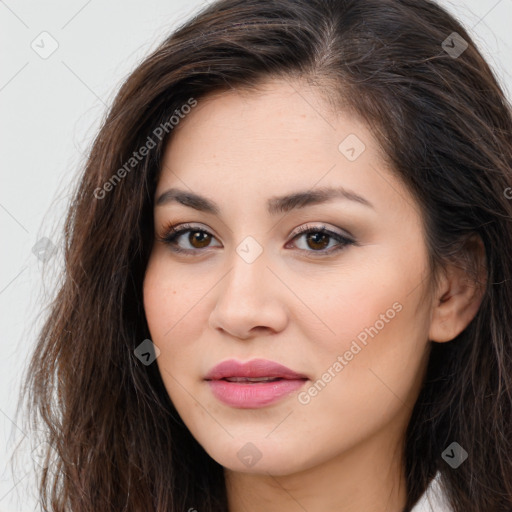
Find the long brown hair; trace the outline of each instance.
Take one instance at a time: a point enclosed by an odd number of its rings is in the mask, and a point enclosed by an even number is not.
[[[416,198],[425,221],[433,283],[445,263],[458,261],[472,271],[467,249],[471,235],[480,235],[486,251],[487,284],[480,310],[465,330],[449,343],[433,343],[426,376],[404,440],[407,487],[406,512],[410,511],[437,471],[455,512],[501,512],[512,509],[512,188],[512,114],[503,91],[466,30],[436,3],[426,0],[223,0],[212,3],[181,26],[132,72],[119,91],[92,146],[81,180],[77,185],[64,228],[64,274],[28,368],[24,392],[32,421],[46,427],[51,466],[40,473],[39,491],[45,511],[180,511],[221,512],[227,510],[223,468],[206,454],[181,421],[163,385],[156,364],[144,365],[133,352],[150,335],[143,310],[142,283],[153,240],[153,199],[163,151],[174,130],[172,118],[209,93],[234,87],[251,89],[269,78],[299,78],[317,83],[327,101],[360,115],[374,132],[394,169]],[[468,458],[455,470],[442,459],[442,453],[454,440],[468,452]],[[144,158],[133,157],[145,145],[148,149]]]

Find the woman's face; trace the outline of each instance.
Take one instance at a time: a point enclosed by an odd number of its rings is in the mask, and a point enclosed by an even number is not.
[[[392,452],[400,443],[423,378],[427,358],[431,303],[422,299],[429,276],[422,223],[414,198],[390,172],[368,127],[349,114],[330,115],[317,91],[304,85],[276,81],[268,83],[265,92],[230,92],[204,98],[178,126],[164,156],[163,166],[155,197],[154,222],[157,237],[166,237],[168,225],[189,229],[169,243],[155,240],[144,283],[144,305],[152,340],[161,352],[156,362],[172,402],[193,436],[219,464],[236,471],[282,475],[304,470],[371,443]],[[215,365],[233,359],[240,362],[262,359],[278,363],[299,374],[300,378],[282,378],[274,383],[211,381],[204,380]],[[276,377],[264,364],[258,376]],[[288,200],[278,199],[299,193],[306,195]],[[314,196],[331,188],[336,192]]]

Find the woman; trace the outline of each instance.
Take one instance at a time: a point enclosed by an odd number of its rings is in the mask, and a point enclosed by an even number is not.
[[[512,248],[512,119],[510,107],[493,74],[463,27],[435,3],[424,0],[223,0],[212,4],[177,30],[133,72],[121,88],[93,146],[66,222],[66,274],[33,355],[25,388],[34,419],[48,427],[48,469],[41,474],[40,493],[45,509],[60,511],[272,511],[418,511],[438,482],[448,511],[471,512],[512,510],[512,289],[510,255]]]

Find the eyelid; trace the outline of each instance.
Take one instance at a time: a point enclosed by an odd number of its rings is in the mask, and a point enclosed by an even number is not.
[[[201,227],[200,223],[196,224],[192,223],[173,223],[171,222],[166,224],[162,230],[162,234],[158,237],[161,242],[161,239],[167,237],[172,234],[175,234],[181,231],[191,230],[204,231],[209,234],[217,237],[216,233],[212,233],[210,228],[205,228]],[[322,223],[319,225],[315,225],[308,223],[306,223],[293,230],[291,234],[289,235],[292,239],[305,232],[313,230],[332,232],[342,237],[354,240],[354,236],[349,232],[345,230],[342,232],[336,230],[340,228],[329,228],[326,224]]]
[[[322,231],[328,233],[333,233],[337,235],[346,239],[350,239],[352,241],[356,241],[352,234],[347,231],[342,231],[337,228],[332,228],[321,222],[320,225],[314,225],[307,223],[300,226],[293,231],[291,235],[292,239],[299,235],[309,231]]]
[[[217,238],[218,238],[212,229],[202,226],[201,223],[189,223],[185,222],[181,223],[175,223],[169,222],[164,225],[161,231],[162,235],[157,235],[157,239],[160,241],[163,241],[171,235],[176,234],[180,232],[191,231],[203,231]]]
[[[212,230],[205,228],[198,224],[190,223],[171,223],[166,224],[162,230],[162,234],[156,235],[156,239],[164,244],[171,245],[171,242],[168,240],[172,237],[174,239],[182,235],[187,232],[192,231],[199,231],[204,232],[212,236],[212,238],[219,239],[214,233],[211,233]],[[183,252],[185,253],[193,250],[182,249],[176,246],[173,250],[176,252]],[[199,250],[196,250],[192,252],[199,252]]]
[[[318,250],[318,251],[302,249],[297,248],[301,253],[305,253],[314,257],[328,256],[343,250],[350,245],[357,245],[357,242],[351,234],[337,231],[338,228],[331,229],[324,224],[318,225],[304,224],[294,230],[290,236],[291,237],[287,245],[302,235],[311,232],[323,233],[336,240],[337,244],[334,248]],[[157,235],[157,240],[172,247],[172,251],[178,253],[183,253],[187,255],[200,254],[205,252],[211,247],[206,247],[203,249],[183,249],[173,242],[185,233],[192,231],[200,231],[206,233],[216,239],[216,235],[210,232],[210,229],[203,228],[199,224],[187,223],[168,223],[164,229],[162,235]]]

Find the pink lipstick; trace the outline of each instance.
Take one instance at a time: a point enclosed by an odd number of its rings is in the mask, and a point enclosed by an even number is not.
[[[257,408],[266,406],[297,390],[303,386],[309,378],[275,362],[263,359],[254,359],[245,363],[231,359],[222,362],[211,369],[205,377],[215,397],[224,403],[233,407],[242,408]]]

